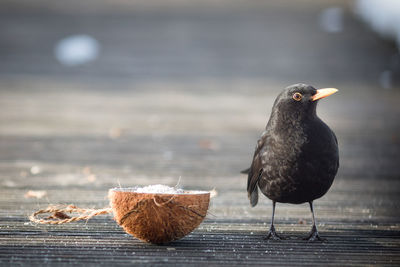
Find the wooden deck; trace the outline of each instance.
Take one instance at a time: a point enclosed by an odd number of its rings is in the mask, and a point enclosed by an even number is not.
[[[398,55],[393,44],[381,40],[356,19],[343,1],[278,1],[237,3],[233,5],[199,4],[176,1],[165,7],[160,1],[148,4],[122,2],[111,9],[106,1],[99,3],[95,12],[91,3],[62,8],[43,0],[32,6],[19,6],[10,1],[4,3],[0,16],[0,191],[0,265],[205,265],[325,265],[343,266],[400,265],[400,119],[398,68],[391,63]],[[271,204],[264,196],[255,208],[250,208],[246,193],[246,177],[238,173],[250,163],[256,140],[264,127],[275,97],[282,88],[295,82],[307,82],[319,87],[337,87],[341,92],[319,102],[318,112],[337,134],[340,145],[340,169],[331,190],[314,204],[320,233],[328,241],[311,243],[301,240],[311,228],[311,215],[307,205],[277,204],[276,229],[287,239],[280,241],[263,240],[270,224]],[[218,195],[212,200],[207,218],[195,231],[181,240],[162,246],[146,244],[128,235],[108,216],[97,217],[89,221],[57,226],[37,225],[29,222],[27,215],[51,204],[74,204],[80,207],[101,208],[108,205],[107,192],[109,188],[161,183],[173,186],[179,181],[184,189],[217,190]],[[93,35],[102,45],[98,60],[79,67],[63,67],[52,56],[54,42],[67,35],[81,32]],[[343,7],[344,27],[342,32],[331,34],[320,30],[317,22],[321,10],[333,6]],[[393,72],[391,89],[382,89],[379,78],[386,69]],[[43,198],[26,198],[28,190],[45,191]]]

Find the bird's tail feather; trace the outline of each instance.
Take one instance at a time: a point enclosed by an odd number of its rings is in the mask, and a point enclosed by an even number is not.
[[[251,168],[247,168],[247,169],[240,171],[240,173],[244,174],[248,174],[249,173]]]
[[[250,203],[252,207],[256,206],[258,202],[258,187],[256,186],[254,190],[250,193],[249,194]]]

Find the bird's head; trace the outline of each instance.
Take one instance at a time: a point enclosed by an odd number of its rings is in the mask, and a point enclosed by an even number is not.
[[[310,85],[304,84],[295,84],[288,87],[279,95],[275,101],[273,111],[286,115],[284,117],[292,115],[299,118],[303,118],[307,116],[312,116],[316,114],[316,107],[318,100],[333,94],[339,90],[332,88],[316,89]]]

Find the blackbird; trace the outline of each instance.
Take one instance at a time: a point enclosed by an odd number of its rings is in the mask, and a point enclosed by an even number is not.
[[[241,172],[248,174],[247,192],[252,208],[258,203],[258,189],[272,201],[272,217],[270,229],[265,239],[282,239],[277,235],[274,225],[275,202],[298,204],[308,202],[312,213],[313,226],[309,235],[303,239],[311,241],[321,240],[316,225],[313,208],[313,201],[323,196],[330,188],[339,167],[339,160],[337,139],[334,133],[316,114],[317,101],[338,91],[334,88],[318,89],[306,84],[296,84],[286,88],[277,98],[274,103],[270,117],[265,130],[258,141],[250,168]]]

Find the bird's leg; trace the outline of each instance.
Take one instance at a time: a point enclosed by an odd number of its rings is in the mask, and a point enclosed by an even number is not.
[[[316,221],[314,215],[313,203],[311,200],[309,203],[312,214],[312,219],[313,225],[310,234],[303,240],[314,241],[325,241],[319,235],[316,225]]]
[[[276,232],[274,225],[274,219],[275,207],[276,203],[277,202],[273,201],[273,205],[272,216],[271,222],[270,229],[266,237],[264,238],[267,239],[280,240],[282,239]]]

